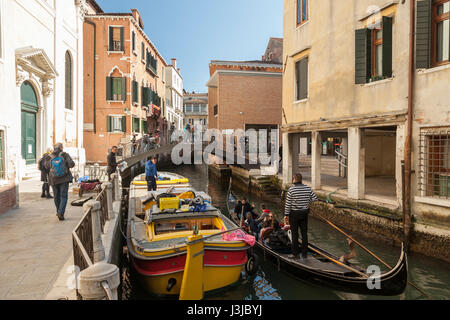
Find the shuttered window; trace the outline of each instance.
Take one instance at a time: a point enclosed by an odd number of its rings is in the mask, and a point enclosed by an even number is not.
[[[143,134],[147,134],[149,133],[148,126],[148,122],[146,120],[142,120],[142,132]]]
[[[126,101],[126,78],[124,77],[107,77],[106,82],[106,93],[107,97],[106,97],[108,101]]]
[[[138,103],[139,101],[139,96],[138,92],[139,90],[139,86],[137,81],[132,81],[132,85],[133,89],[132,94],[132,102],[134,103]]]
[[[359,29],[355,31],[355,84],[362,84],[392,77],[392,64],[393,54],[392,50],[393,36],[393,28],[392,30],[393,20],[391,17],[382,17],[381,27],[376,29]]]
[[[132,49],[134,53],[136,50],[136,34],[133,30],[132,33]]]
[[[309,58],[307,57],[295,63],[296,88],[296,99],[297,101],[307,99],[308,97],[308,68]]]
[[[145,55],[145,46],[143,42],[141,44],[141,59],[144,63],[146,58]]]
[[[109,51],[114,52],[124,52],[124,28],[122,27],[116,27],[110,26],[109,29]]]
[[[71,110],[73,110],[73,97],[72,99],[73,93],[73,82],[72,84],[73,74],[72,59],[70,53],[67,51],[65,55],[65,108]]]
[[[126,116],[107,116],[107,132],[114,133],[122,133],[126,132]]]
[[[132,117],[132,132],[135,133],[139,133],[140,131],[140,119],[136,117]]]

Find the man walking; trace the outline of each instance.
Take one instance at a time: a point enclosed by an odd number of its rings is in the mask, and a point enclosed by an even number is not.
[[[52,153],[52,149],[50,147],[47,151],[39,161],[38,164],[38,168],[41,172],[41,181],[43,182],[41,198],[53,199],[51,198],[54,198],[50,195],[49,178],[49,172],[46,168],[45,166],[46,162],[50,159],[50,154]]]
[[[110,153],[108,154],[107,159],[107,167],[108,181],[111,181],[111,174],[115,173],[117,169],[117,165],[116,156],[118,148],[115,146],[113,146]]]
[[[311,202],[318,201],[317,197],[310,187],[307,186],[302,183],[302,174],[296,174],[293,180],[294,185],[289,190],[287,194],[285,210],[285,224],[291,226],[292,236],[292,253],[288,258],[295,259],[299,258],[299,244],[298,239],[299,235],[298,231],[300,227],[302,238],[302,257],[307,259],[308,243],[308,218]]]
[[[69,184],[74,180],[70,169],[74,168],[75,164],[69,154],[63,152],[63,146],[60,142],[54,145],[54,150],[50,157],[46,163],[45,166],[49,172],[49,184],[52,186],[54,195],[54,200],[57,211],[56,215],[60,221],[64,221],[64,216],[68,199],[68,194]]]
[[[157,158],[152,156],[151,160],[148,161],[146,165],[145,172],[148,190],[149,191],[156,191],[157,189],[157,185],[156,180],[158,175],[157,170],[156,164],[157,162]]]

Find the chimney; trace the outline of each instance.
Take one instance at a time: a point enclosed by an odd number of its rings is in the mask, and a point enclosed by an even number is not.
[[[177,68],[178,73],[181,74],[181,69],[179,68]]]
[[[177,69],[177,59],[175,58],[173,58],[171,59],[173,68]]]

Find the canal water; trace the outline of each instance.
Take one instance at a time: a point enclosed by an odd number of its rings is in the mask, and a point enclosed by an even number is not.
[[[422,294],[408,284],[406,291],[401,296],[385,297],[368,296],[343,292],[297,280],[282,272],[278,272],[277,267],[265,261],[260,257],[258,270],[254,276],[247,276],[243,271],[240,283],[205,298],[209,300],[299,300],[315,299],[338,300],[363,300],[380,299],[405,300],[426,299]],[[409,268],[409,280],[426,292],[434,299],[450,299],[450,264],[418,254],[412,254],[408,256]],[[227,197],[228,183],[208,173],[208,168],[205,164],[196,166],[179,166],[171,168],[171,172],[180,174],[190,179],[190,183],[196,190],[205,191],[212,197],[213,204],[222,210],[225,215],[227,211]],[[309,238],[311,242],[320,247],[341,256],[349,251],[346,238],[328,225],[311,217],[309,225]],[[400,248],[395,247],[380,243],[373,240],[356,237],[359,241],[363,243],[382,259],[392,266],[396,264],[400,254]],[[123,298],[133,300],[155,299],[144,291],[135,280],[134,276],[129,267],[125,265],[124,272],[124,278],[125,282]],[[357,246],[357,257],[351,261],[362,266],[379,265],[377,261]],[[283,210],[277,205],[265,202],[266,206],[281,219]],[[233,190],[238,197],[246,197],[258,208],[261,203],[259,199]],[[384,266],[380,266],[381,270],[385,270]]]

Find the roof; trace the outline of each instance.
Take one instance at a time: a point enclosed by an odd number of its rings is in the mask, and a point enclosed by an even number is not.
[[[95,9],[97,13],[103,13],[104,11],[102,9],[95,0],[88,0],[88,3]]]
[[[247,61],[228,61],[216,60],[212,60],[211,63],[212,65],[231,66],[238,66],[259,67],[264,67],[281,68],[283,64],[272,63],[274,62],[268,61],[257,60]]]

